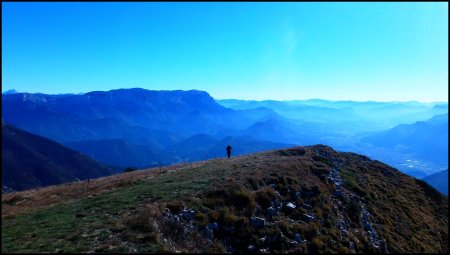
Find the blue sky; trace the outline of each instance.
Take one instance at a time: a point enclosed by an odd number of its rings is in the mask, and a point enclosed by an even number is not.
[[[69,2],[49,3],[2,2],[2,91],[13,89],[23,92],[62,93],[74,93],[136,87],[158,90],[189,89],[205,90],[218,99],[229,98],[261,100],[266,99],[282,100],[318,98],[335,100],[378,101],[448,101],[448,3],[323,3],[286,2],[282,3],[153,3],[149,2],[121,3],[73,3]]]

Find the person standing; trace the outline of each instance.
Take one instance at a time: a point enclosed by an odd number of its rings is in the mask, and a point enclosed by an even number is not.
[[[226,147],[227,153],[228,158],[230,158],[232,147],[229,145]]]

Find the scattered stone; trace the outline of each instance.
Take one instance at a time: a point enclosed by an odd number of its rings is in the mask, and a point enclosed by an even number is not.
[[[295,240],[298,244],[299,243],[302,241],[301,236],[299,233],[296,233],[294,238],[294,242]]]
[[[349,242],[349,249],[354,250],[355,248],[355,244],[353,242]]]
[[[266,214],[270,219],[275,216],[278,216],[279,214],[278,210],[272,207],[269,207],[266,212]]]
[[[310,222],[315,220],[315,217],[311,215],[305,214],[304,214],[302,218],[305,222]]]
[[[190,221],[194,220],[195,215],[195,211],[185,208],[184,208],[182,212],[181,213],[181,217],[186,221]]]
[[[209,223],[207,227],[208,228],[214,231],[217,231],[219,228],[219,226],[217,222],[212,222],[214,223]]]
[[[303,204],[303,206],[302,204],[303,208],[308,209],[306,210],[311,210],[312,208],[312,206],[308,204]]]
[[[265,226],[265,220],[264,218],[256,217],[252,216],[251,219],[251,223],[252,227],[257,228],[261,228]]]
[[[263,245],[265,242],[267,238],[265,237],[263,237],[259,239],[260,243]]]
[[[292,210],[296,208],[296,205],[293,203],[290,202],[286,204],[286,208],[291,209]]]
[[[341,197],[342,196],[342,192],[343,191],[339,190],[336,189],[333,193],[333,195],[337,197]]]

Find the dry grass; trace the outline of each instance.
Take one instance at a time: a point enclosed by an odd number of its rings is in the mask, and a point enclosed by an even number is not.
[[[271,252],[349,252],[349,241],[355,242],[356,252],[370,252],[370,247],[357,217],[350,219],[352,215],[359,215],[358,207],[349,200],[341,200],[350,215],[343,214],[359,231],[350,233],[350,239],[345,241],[340,240],[340,231],[335,226],[337,215],[331,200],[333,188],[324,177],[335,164],[329,160],[339,158],[342,162],[341,176],[344,180],[343,189],[353,194],[366,204],[381,238],[386,240],[390,252],[413,252],[416,247],[424,251],[447,251],[448,240],[448,220],[441,215],[448,215],[448,199],[436,195],[424,184],[376,161],[364,160],[354,154],[334,152],[331,148],[320,146],[308,147],[260,153],[228,159],[217,159],[119,174],[89,181],[89,193],[85,193],[87,182],[78,182],[10,194],[2,195],[2,217],[7,226],[2,228],[2,235],[8,238],[3,244],[8,247],[4,251],[51,251],[56,247],[51,240],[59,240],[47,225],[49,219],[58,219],[55,229],[61,225],[71,233],[84,228],[92,239],[78,238],[75,233],[74,240],[63,238],[74,252],[90,252],[94,246],[102,251],[137,252],[225,252],[221,242],[226,239],[240,252],[245,252],[250,243],[262,248],[259,238],[278,236],[279,240],[270,245]],[[292,211],[284,210],[263,228],[255,229],[250,221],[251,216],[264,217],[265,210],[275,198],[283,202],[294,202],[298,206]],[[161,216],[160,212],[167,208],[176,213],[186,206],[196,211],[195,222],[199,230],[192,231],[185,225],[171,221]],[[202,237],[201,229],[216,221],[221,228],[213,233],[214,239],[209,241]],[[27,244],[31,232],[45,235],[38,241],[46,243],[48,248],[40,249]],[[288,241],[293,239],[297,232],[307,241],[291,247]],[[305,222],[303,215],[314,213],[319,220]],[[36,227],[30,230],[26,227],[31,223],[36,223]],[[38,209],[58,204],[62,205],[43,210]],[[301,190],[300,198],[294,195]],[[31,209],[37,212],[26,215]],[[119,249],[109,249],[110,244]],[[279,236],[281,230],[285,237]]]
[[[89,196],[96,196],[102,193],[107,192],[122,187],[130,185],[140,180],[150,179],[167,173],[171,173],[193,166],[197,166],[203,164],[202,162],[191,164],[184,163],[160,168],[153,168],[114,175],[90,180],[91,181],[80,181],[45,187],[18,192],[2,194],[2,218],[8,218],[32,210],[58,204],[69,203],[74,200]]]

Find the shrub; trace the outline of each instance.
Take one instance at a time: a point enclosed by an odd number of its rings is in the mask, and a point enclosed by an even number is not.
[[[248,186],[253,190],[257,190],[259,186],[258,184],[258,180],[254,178],[247,178],[246,181],[248,185],[246,186]]]
[[[130,172],[138,170],[136,168],[128,167],[123,171],[126,172]]]
[[[255,194],[255,199],[258,204],[264,209],[266,209],[271,206],[270,205],[271,201],[276,198],[276,195],[272,188],[268,187],[265,187],[265,188],[258,190]]]
[[[146,206],[138,209],[130,215],[126,216],[124,220],[124,224],[130,227],[131,229],[149,233],[157,233],[159,230],[159,225],[157,221],[156,217],[160,216],[159,210],[155,207],[150,206]]]
[[[316,252],[323,251],[324,249],[324,243],[321,239],[320,237],[314,237],[311,242],[311,252]]]
[[[170,213],[174,213],[177,214],[181,212],[183,208],[183,206],[182,202],[178,201],[172,201],[174,202],[170,202],[166,204],[166,207],[172,212]]]
[[[219,212],[215,210],[212,210],[208,212],[208,218],[212,221],[216,221],[220,218],[220,214]]]
[[[245,189],[238,189],[240,190],[235,190],[228,199],[227,204],[234,206],[236,209],[241,210],[245,208],[249,208],[251,209],[255,207],[256,205],[252,196],[251,192]]]
[[[352,221],[354,223],[358,226],[360,225],[360,218],[361,210],[359,204],[353,201],[351,201],[347,204],[348,216]]]

